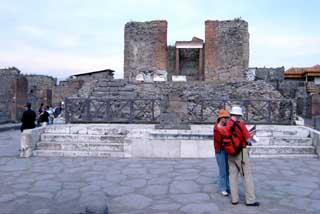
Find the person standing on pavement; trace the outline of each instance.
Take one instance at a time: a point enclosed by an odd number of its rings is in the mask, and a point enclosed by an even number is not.
[[[242,178],[245,189],[245,204],[248,206],[258,206],[261,204],[256,201],[256,196],[255,196],[253,180],[252,179],[251,168],[249,160],[249,155],[247,147],[247,143],[255,133],[254,131],[250,134],[245,124],[242,120],[243,113],[242,112],[242,108],[238,106],[233,106],[230,112],[231,117],[227,124],[230,134],[234,132],[241,142],[242,148],[239,154],[232,156],[229,155],[228,159],[229,171],[229,175],[231,195],[231,201],[233,205],[239,204],[238,181],[238,176],[240,172]]]
[[[28,102],[25,107],[26,107],[26,109],[23,113],[21,121],[22,122],[21,129],[20,127],[21,132],[26,129],[31,129],[35,128],[36,114],[31,108],[31,103]]]
[[[228,157],[222,145],[222,138],[228,134],[226,130],[223,128],[225,127],[230,116],[228,111],[221,109],[218,113],[218,118],[215,125],[214,126],[214,146],[216,159],[219,170],[218,180],[218,184],[219,192],[224,196],[228,196],[229,192],[230,192],[229,179]]]

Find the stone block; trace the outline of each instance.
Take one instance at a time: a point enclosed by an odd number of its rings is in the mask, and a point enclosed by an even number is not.
[[[198,143],[193,141],[189,142],[191,141],[181,141],[181,147],[180,149],[181,153],[181,157],[184,158],[195,158],[199,157],[198,152]]]

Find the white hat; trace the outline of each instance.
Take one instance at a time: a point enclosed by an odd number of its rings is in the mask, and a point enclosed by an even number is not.
[[[242,110],[243,109],[239,106],[233,106],[230,112],[231,115],[238,115],[242,116],[243,115]]]

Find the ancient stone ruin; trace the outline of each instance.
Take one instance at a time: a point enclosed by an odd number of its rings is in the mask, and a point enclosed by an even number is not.
[[[97,80],[93,87],[87,87],[86,93],[80,93],[69,100],[70,106],[67,122],[124,122],[128,123],[145,122],[169,124],[170,119],[172,127],[179,128],[172,121],[179,123],[183,126],[192,123],[212,123],[216,118],[216,114],[219,108],[229,108],[234,104],[242,105],[246,110],[247,119],[254,119],[250,122],[261,122],[290,121],[293,116],[294,102],[281,100],[285,98],[270,84],[264,81],[256,82],[247,80],[249,56],[249,42],[248,23],[240,19],[225,21],[205,21],[205,40],[195,37],[188,41],[176,41],[175,46],[167,46],[167,22],[162,20],[143,22],[130,22],[125,25],[124,64],[124,80],[109,80],[101,79]],[[71,107],[77,106],[76,110]]]
[[[223,81],[238,80],[245,80],[245,72],[248,68],[249,56],[249,41],[248,24],[245,20],[236,19],[231,21],[215,21],[207,20],[205,23],[205,41],[195,37],[190,41],[177,41],[174,47],[167,45],[167,21],[130,22],[125,25],[125,39],[124,62],[124,78],[130,82],[138,80],[142,81],[141,74],[147,71],[167,71],[169,78],[173,75],[185,75],[187,80],[202,80],[206,81],[219,80]],[[147,82],[152,80],[147,79]]]

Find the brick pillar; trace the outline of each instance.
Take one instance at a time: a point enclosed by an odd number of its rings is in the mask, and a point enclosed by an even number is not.
[[[180,49],[176,48],[176,65],[175,72],[176,70],[176,75],[179,75],[180,73],[180,63],[179,54],[179,50]]]
[[[216,39],[217,34],[217,30],[218,22],[216,21],[206,21],[205,24],[205,48],[204,69],[204,80],[213,80],[217,79],[217,75],[216,70],[217,66],[216,43],[215,45],[217,38]]]
[[[203,50],[201,47],[199,50],[199,80],[203,80],[203,75],[204,77],[203,72]]]

